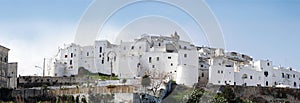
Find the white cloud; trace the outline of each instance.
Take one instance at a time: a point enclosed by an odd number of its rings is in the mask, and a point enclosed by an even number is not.
[[[43,64],[43,58],[48,58],[53,56],[57,53],[59,45],[63,45],[65,43],[69,43],[73,42],[74,37],[76,29],[76,25],[72,25],[67,23],[62,23],[40,22],[32,22],[30,23],[24,23],[20,25],[0,25],[1,30],[0,31],[0,41],[1,45],[5,46],[11,49],[9,53],[9,62],[18,62],[18,74],[25,75],[42,74],[42,70],[34,67],[35,65],[42,66]],[[14,34],[16,30],[19,30],[18,34]],[[29,31],[35,31],[33,32],[27,32]]]

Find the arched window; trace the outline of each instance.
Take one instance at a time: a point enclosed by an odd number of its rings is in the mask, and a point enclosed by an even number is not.
[[[248,78],[247,74],[243,74],[242,77],[242,79],[247,79]]]

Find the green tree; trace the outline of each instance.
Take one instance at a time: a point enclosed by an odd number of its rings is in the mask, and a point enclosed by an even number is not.
[[[213,99],[208,102],[211,103],[227,103],[229,102],[225,99],[227,98],[224,98],[224,97],[220,95],[216,95]]]
[[[235,94],[232,89],[228,86],[225,86],[222,91],[221,95],[219,95],[223,97],[229,102],[234,102],[235,98]]]
[[[151,85],[151,79],[149,75],[145,75],[142,77],[141,84],[144,88],[144,89],[149,86]]]
[[[127,81],[128,80],[124,78],[123,80],[122,78],[122,82],[124,86],[125,84]]]
[[[201,98],[199,97],[203,97],[202,96],[204,92],[204,90],[202,89],[197,89],[193,91],[190,95],[187,101],[187,103],[200,103]]]

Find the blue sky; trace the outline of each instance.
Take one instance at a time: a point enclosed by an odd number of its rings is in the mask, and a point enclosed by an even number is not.
[[[290,66],[296,68],[300,68],[299,60],[300,56],[299,51],[300,24],[300,1],[296,0],[242,0],[244,1],[236,0],[206,0],[206,2],[214,13],[220,24],[223,31],[227,50],[230,51],[235,51],[247,54],[258,60],[259,59],[268,59],[273,61],[275,65]],[[41,74],[41,70],[34,68],[35,65],[42,65],[42,61],[44,57],[52,57],[57,51],[58,46],[63,46],[64,43],[68,44],[74,40],[75,32],[81,17],[92,2],[92,0],[25,0],[0,0],[0,44],[11,48],[9,61],[12,62],[16,61],[19,62],[19,72],[23,75]]]

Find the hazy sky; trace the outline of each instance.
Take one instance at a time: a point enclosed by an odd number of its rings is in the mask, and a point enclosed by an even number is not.
[[[298,52],[300,49],[298,45],[300,36],[300,0],[242,0],[207,0],[205,1],[214,13],[220,24],[223,31],[227,50],[230,51],[235,51],[247,54],[251,56],[256,60],[261,59],[268,59],[273,61],[275,65],[290,66],[296,68],[300,68],[299,60],[300,56]],[[81,17],[92,1],[93,0],[25,0],[0,0],[0,44],[11,49],[9,57],[9,62],[19,62],[18,72],[24,75],[41,74],[41,70],[33,67],[36,65],[42,66],[42,61],[44,57],[50,57],[56,54],[60,45],[71,43],[74,39],[76,30]],[[179,20],[176,22],[182,22],[187,20]],[[117,23],[120,18],[115,20]],[[169,11],[173,13],[177,11]]]

